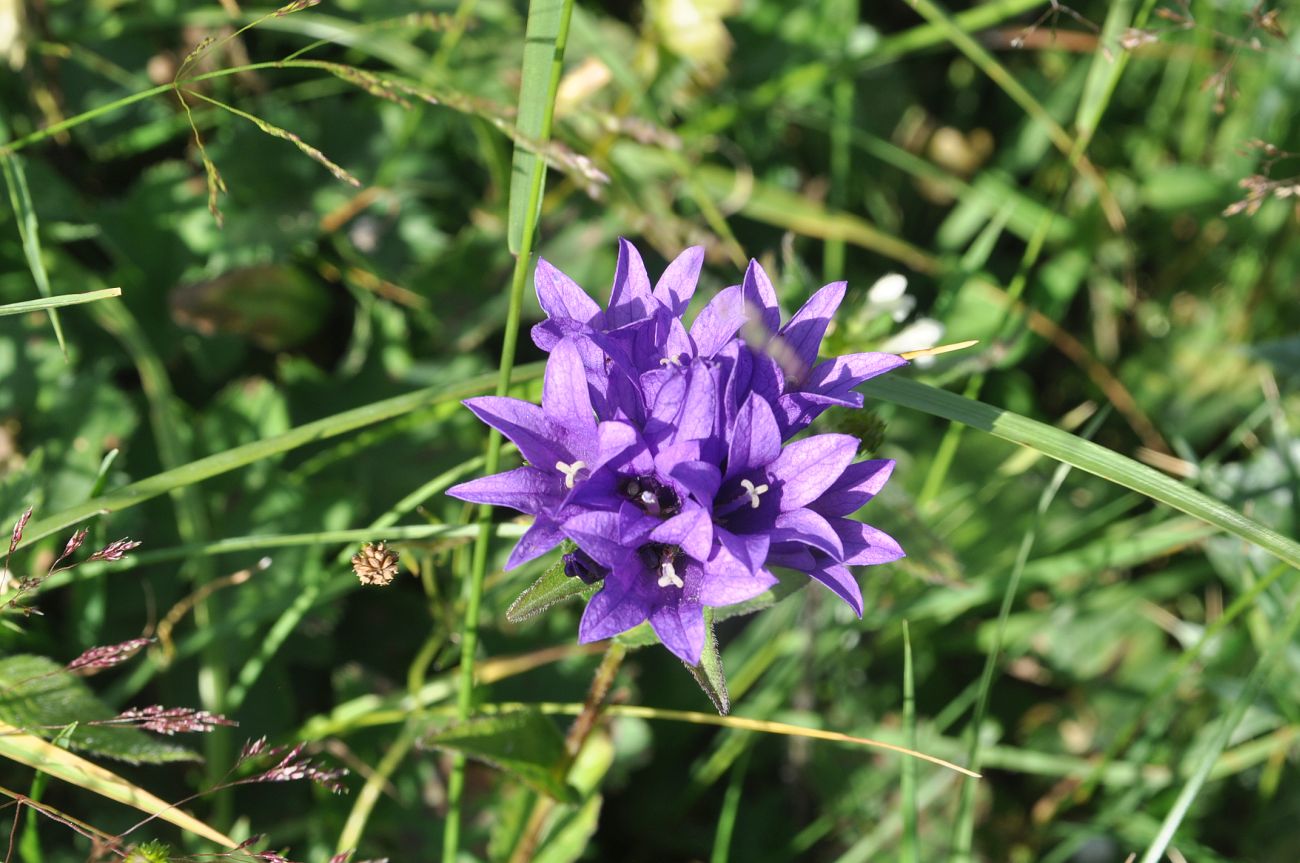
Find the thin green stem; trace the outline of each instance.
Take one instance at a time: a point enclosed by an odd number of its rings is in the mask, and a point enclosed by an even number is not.
[[[540,204],[546,169],[545,160],[539,158],[533,161],[519,251],[516,259],[510,291],[497,388],[497,395],[504,395],[509,389],[515,358],[524,292],[540,210]],[[468,718],[472,707],[474,691],[474,671],[478,639],[478,624],[492,530],[491,507],[484,505],[479,510],[479,533],[475,545],[469,578],[465,586],[465,606],[462,639],[461,673],[457,698],[457,717],[462,720]],[[549,141],[554,117],[555,98],[559,86],[574,0],[564,0],[554,51],[540,138],[543,143]],[[455,861],[459,849],[460,805],[465,779],[465,755],[457,754],[448,783],[448,813],[444,829],[443,861]],[[484,461],[486,474],[497,473],[503,441],[500,433],[493,429],[489,435]]]

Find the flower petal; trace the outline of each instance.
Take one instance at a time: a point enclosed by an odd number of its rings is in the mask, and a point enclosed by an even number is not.
[[[781,434],[776,419],[768,402],[752,392],[737,412],[728,453],[726,479],[764,467],[774,461],[781,453]]]
[[[814,503],[813,508],[826,516],[847,516],[857,511],[879,493],[892,473],[895,465],[892,459],[858,461],[849,465],[839,479]]]
[[[534,274],[534,283],[540,306],[551,319],[568,319],[592,326],[599,326],[603,317],[600,307],[580,286],[544,259],[539,258]]]
[[[750,570],[747,564],[732,555],[725,545],[717,544],[714,549],[714,554],[705,564],[699,591],[700,602],[705,606],[718,607],[745,602],[759,595],[777,583],[777,579],[765,569]]]
[[[497,430],[518,446],[525,459],[534,466],[546,470],[553,470],[557,461],[572,461],[572,454],[557,444],[558,433],[540,406],[509,397],[485,396],[465,400],[464,404],[484,422]]]
[[[572,341],[567,339],[556,344],[546,364],[542,400],[543,412],[550,418],[575,431],[589,431],[593,437],[596,429],[596,421],[587,384],[587,373],[578,346]]]
[[[782,513],[777,517],[771,536],[772,542],[799,542],[826,553],[839,561],[845,555],[842,542],[834,527],[822,516],[808,508],[802,508]]]
[[[547,553],[559,545],[564,540],[564,535],[554,521],[549,518],[539,518],[520,538],[511,553],[505,567],[507,571]]]
[[[781,325],[781,312],[774,288],[768,276],[756,260],[751,259],[742,282],[743,297],[748,315],[756,315],[757,319],[770,334],[777,333]]]
[[[689,334],[696,347],[698,357],[710,358],[735,337],[746,321],[745,305],[742,286],[731,286],[717,293],[697,315],[690,328]]]
[[[831,319],[842,302],[847,284],[842,281],[829,284],[817,291],[779,332],[786,344],[795,354],[805,369],[811,369],[816,363],[820,346]]]
[[[625,239],[619,238],[618,260],[606,318],[608,327],[614,329],[649,317],[657,302],[654,298],[643,260],[633,245]]]
[[[699,602],[683,598],[676,602],[667,601],[657,606],[650,614],[650,623],[662,643],[681,660],[691,666],[699,665],[705,637],[703,610]],[[676,587],[659,590],[678,591]]]
[[[837,480],[856,455],[859,441],[849,435],[837,434],[823,434],[802,439],[787,445],[768,468],[768,476],[779,486],[781,511],[789,511],[812,503]]]
[[[708,511],[698,506],[692,506],[661,523],[650,533],[649,538],[656,542],[679,546],[690,557],[702,562],[708,557],[713,545],[713,527],[712,520]]]
[[[531,466],[524,466],[516,469],[468,481],[451,487],[446,493],[451,497],[476,503],[508,507],[530,515],[538,515],[559,504],[564,496],[563,484],[558,474],[550,473]]]
[[[606,576],[601,590],[592,597],[585,610],[579,626],[579,643],[584,644],[612,637],[633,628],[646,620],[652,607],[652,596],[644,583],[647,577],[637,562],[629,560]]]
[[[629,551],[621,542],[620,517],[617,512],[599,511],[586,511],[568,518],[563,524],[564,533],[584,551],[600,564],[613,569],[627,557]]]
[[[832,523],[844,546],[844,563],[851,565],[872,565],[892,562],[905,556],[903,549],[892,537],[880,530],[869,525],[849,519],[833,519]]]
[[[667,267],[654,288],[653,295],[672,315],[678,318],[685,312],[695,291],[704,258],[704,246],[694,246],[683,251]]]
[[[810,571],[809,575],[829,588],[841,598],[852,608],[859,618],[862,618],[863,602],[860,587],[847,567],[833,563],[829,563],[824,566]]]
[[[846,393],[866,380],[906,364],[904,358],[891,354],[874,352],[844,355],[822,362],[814,367],[801,388],[807,392],[829,395]]]

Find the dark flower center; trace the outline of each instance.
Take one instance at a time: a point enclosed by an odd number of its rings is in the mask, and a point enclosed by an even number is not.
[[[647,570],[657,577],[658,587],[684,587],[682,576],[685,558],[679,546],[659,543],[648,543],[638,549],[639,558]]]
[[[562,559],[565,575],[577,578],[586,584],[594,584],[604,578],[606,574],[603,568],[585,553],[580,550],[576,550],[563,555]]]
[[[649,476],[625,477],[618,487],[626,499],[636,504],[647,514],[667,519],[681,512],[681,502],[676,492],[670,487]]]

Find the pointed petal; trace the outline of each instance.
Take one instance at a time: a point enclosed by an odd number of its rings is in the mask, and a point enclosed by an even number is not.
[[[668,601],[657,606],[650,614],[650,623],[663,644],[684,662],[692,666],[699,665],[705,637],[705,631],[702,607],[698,602],[683,598],[676,602]],[[659,590],[677,591],[676,587]]]
[[[599,460],[601,464],[606,464],[639,472],[647,472],[653,468],[654,463],[647,444],[637,429],[629,423],[618,421],[607,421],[599,424],[597,431]]]
[[[483,477],[453,486],[446,493],[451,497],[476,503],[508,507],[530,515],[538,515],[559,504],[564,496],[563,484],[558,475],[530,466],[525,466],[509,471]]]
[[[579,348],[573,341],[567,339],[556,344],[546,364],[543,388],[542,404],[545,415],[573,430],[588,430],[594,434],[597,425],[587,384],[587,374]]]
[[[693,506],[662,522],[651,532],[649,538],[654,541],[678,546],[690,557],[702,562],[708,557],[713,544],[713,525],[709,513],[701,507]]]
[[[735,337],[746,321],[744,297],[741,285],[720,290],[698,314],[690,327],[689,334],[700,358],[710,358]]]
[[[653,292],[655,298],[675,316],[680,317],[686,310],[695,291],[704,258],[704,247],[694,246],[686,249],[671,262],[657,282]]]
[[[594,326],[598,324],[602,315],[600,307],[580,286],[544,259],[539,258],[534,275],[534,281],[539,304],[551,319],[568,319]]]
[[[858,462],[849,465],[833,486],[814,503],[814,508],[823,515],[834,516],[847,516],[857,511],[879,493],[892,473],[895,465],[894,459],[877,459]]]
[[[705,506],[711,506],[721,484],[721,472],[715,465],[704,461],[679,461],[669,469],[668,475],[679,483],[696,500]]]
[[[842,559],[845,553],[842,542],[834,527],[823,517],[810,509],[802,508],[783,513],[777,517],[771,536],[772,542],[800,542],[824,552],[837,560]]]
[[[872,565],[892,562],[905,556],[903,549],[892,537],[880,530],[869,525],[849,519],[833,519],[832,523],[843,544],[844,550],[843,562],[850,565]]]
[[[847,567],[832,562],[822,567],[810,571],[809,575],[829,588],[847,603],[854,611],[858,617],[862,618],[863,602],[860,587]]]
[[[579,626],[579,643],[584,644],[612,637],[633,628],[646,620],[652,605],[653,594],[649,594],[643,582],[647,577],[640,567],[628,561],[625,565],[611,571],[605,579],[601,590],[592,597],[585,610]]]
[[[736,416],[729,448],[726,479],[764,467],[774,461],[781,454],[781,436],[779,427],[770,405],[756,394],[751,394],[745,401]]]
[[[768,475],[779,488],[781,511],[788,511],[805,506],[814,501],[837,480],[856,454],[859,442],[856,438],[841,434],[824,434],[801,439],[786,446],[778,457],[768,468]]]
[[[564,532],[570,538],[584,551],[600,564],[613,569],[626,558],[630,550],[621,543],[620,518],[618,513],[602,511],[587,511],[574,516],[566,520],[563,525]]]
[[[773,285],[763,269],[756,260],[751,259],[742,283],[743,296],[748,315],[754,315],[770,335],[777,333],[781,325],[781,314],[777,297]]]
[[[906,360],[896,355],[879,352],[850,354],[837,357],[819,364],[812,369],[801,389],[810,393],[833,394],[845,393],[866,380],[906,364]]]
[[[556,524],[550,518],[538,518],[519,539],[504,567],[507,571],[545,554],[559,545],[565,537]]]
[[[719,544],[714,547],[714,555],[705,563],[705,574],[701,581],[699,596],[701,604],[712,607],[728,606],[747,601],[764,592],[777,583],[777,579],[765,569],[750,570],[748,566],[730,553],[725,546]]]
[[[770,538],[765,534],[736,534],[723,528],[715,526],[715,534],[720,544],[730,556],[734,558],[750,573],[757,572],[766,562],[770,545]]]
[[[811,369],[816,363],[821,342],[828,326],[843,299],[846,283],[841,281],[829,284],[818,290],[790,320],[780,333],[786,344],[795,354],[805,369]]]
[[[534,466],[546,470],[553,470],[557,461],[570,461],[571,454],[556,444],[558,434],[552,423],[547,420],[542,408],[538,405],[507,397],[484,396],[465,400],[464,404],[484,422],[497,430],[518,446],[525,459]]]
[[[647,318],[656,304],[642,258],[633,245],[625,239],[620,238],[618,260],[606,319],[608,328],[614,329]]]

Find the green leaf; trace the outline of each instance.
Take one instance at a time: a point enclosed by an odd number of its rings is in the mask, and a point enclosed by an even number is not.
[[[428,745],[458,752],[490,764],[517,777],[534,789],[559,801],[569,803],[577,801],[577,795],[565,780],[567,761],[564,739],[552,720],[536,710],[519,710],[471,718],[436,731],[423,741]]]
[[[585,593],[589,594],[595,590],[577,578],[565,575],[563,557],[547,569],[541,577],[519,595],[506,611],[506,618],[511,622],[518,623],[539,615],[556,604],[581,596]],[[577,546],[567,540],[561,545],[561,554],[567,554]]]
[[[554,108],[554,95],[558,82],[572,5],[571,0],[531,0],[527,20],[516,127],[520,135],[544,143],[550,140]],[[539,156],[517,145],[513,155],[508,218],[508,247],[512,254],[520,254],[525,223],[535,224],[540,214],[545,177],[545,164],[537,165]],[[541,171],[540,182],[534,180],[534,169]]]
[[[869,381],[862,389],[868,395],[971,426],[1042,453],[1052,458],[1144,495],[1227,531],[1265,550],[1278,559],[1300,569],[1300,544],[1273,531],[1222,503],[1142,464],[1089,441],[1041,422],[899,376],[890,376]]]
[[[722,661],[714,627],[714,609],[704,608],[706,636],[700,663],[695,666],[687,666],[698,683],[720,714],[725,715],[729,712],[730,703]]]
[[[0,659],[0,721],[19,727],[33,734],[52,738],[69,725],[77,725],[67,737],[67,744],[75,749],[132,763],[163,763],[179,761],[199,760],[198,754],[189,749],[160,740],[136,728],[121,726],[95,725],[91,723],[112,719],[117,713],[99,700],[82,680],[48,658],[32,655],[16,655]]]

